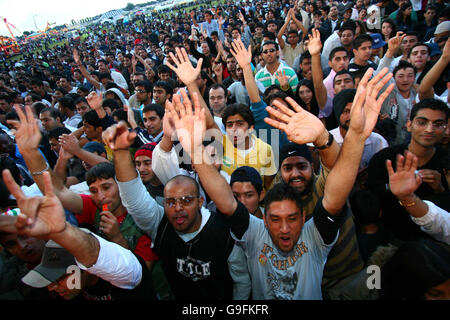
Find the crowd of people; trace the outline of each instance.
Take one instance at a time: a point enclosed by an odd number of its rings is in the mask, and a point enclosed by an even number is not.
[[[198,9],[177,8],[103,29],[99,26],[89,28],[86,38],[71,39],[67,44],[26,54],[21,62],[1,64],[0,83],[0,299],[175,300],[357,300],[450,299],[450,128],[449,124],[450,102],[450,8],[445,1],[371,0],[341,1],[309,0],[202,2]]]

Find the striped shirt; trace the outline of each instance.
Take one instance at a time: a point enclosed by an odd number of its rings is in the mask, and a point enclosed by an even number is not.
[[[289,80],[289,85],[295,93],[298,85],[298,78],[295,70],[290,67],[285,63],[279,60],[279,66],[277,70],[272,74],[268,71],[266,66],[261,70],[257,72],[255,76],[255,80],[261,82],[265,89],[266,89],[270,86],[275,84],[281,86],[275,75],[278,71],[282,73],[284,71]]]

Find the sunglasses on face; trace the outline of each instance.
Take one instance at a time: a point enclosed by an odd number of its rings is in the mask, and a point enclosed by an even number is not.
[[[177,206],[175,205],[179,202],[181,206],[188,206],[192,204],[193,202],[197,197],[193,196],[182,196],[184,197],[172,198],[165,198],[164,201],[167,206],[171,208]]]
[[[267,49],[263,51],[264,54],[271,53],[275,52],[277,50],[273,48],[270,49]]]

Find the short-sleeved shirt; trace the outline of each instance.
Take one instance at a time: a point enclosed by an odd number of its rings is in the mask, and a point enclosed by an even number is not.
[[[235,169],[242,166],[249,166],[255,168],[260,173],[262,180],[264,176],[269,176],[276,175],[277,171],[273,153],[271,146],[265,143],[254,135],[250,136],[253,142],[253,146],[249,152],[244,156],[241,151],[234,147],[233,143],[232,143],[225,134],[223,137],[223,145],[224,149],[222,170],[229,174],[231,176]]]
[[[265,89],[266,89],[272,85],[277,84],[275,85],[280,85],[279,81],[276,79],[275,74],[277,72],[285,72],[289,80],[289,84],[293,91],[296,92],[299,80],[296,73],[294,69],[289,66],[281,61],[280,60],[280,64],[277,70],[273,75],[267,70],[267,66],[258,72],[257,72],[255,76],[255,80],[261,82]]]
[[[96,217],[100,212],[100,211],[95,204],[92,199],[90,195],[80,195],[83,201],[83,213],[75,215],[79,224],[85,224],[93,226],[97,231],[99,227],[96,222]],[[152,251],[151,246],[151,239],[147,235],[143,234],[137,241],[135,249],[132,251],[144,259],[144,261],[151,261],[158,260],[157,255]],[[117,218],[119,225],[123,226],[122,225],[128,214],[127,212]],[[135,228],[140,230],[136,225]]]

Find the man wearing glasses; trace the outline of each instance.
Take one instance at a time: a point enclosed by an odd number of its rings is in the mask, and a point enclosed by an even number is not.
[[[298,78],[295,71],[285,63],[280,62],[279,57],[279,48],[278,44],[274,41],[269,40],[264,42],[262,46],[262,56],[266,66],[255,75],[255,80],[261,82],[265,89],[272,85],[276,84],[281,87],[281,85],[276,76],[277,72],[284,75],[285,74],[288,79],[288,83],[290,88],[295,92],[297,88],[298,82]],[[283,90],[287,90],[289,88],[282,88]]]
[[[200,194],[199,186],[196,180],[190,176],[178,175],[170,179],[164,187],[164,205],[160,206],[148,193],[139,176],[130,156],[129,147],[133,139],[133,134],[128,131],[125,124],[122,122],[107,129],[104,136],[114,149],[114,160],[118,185],[121,197],[137,225],[141,226],[154,241],[154,250],[158,253],[165,273],[176,299],[187,300],[214,300],[231,299],[233,294],[233,285],[236,286],[237,278],[231,276],[237,263],[236,248],[230,234],[228,222],[218,213],[212,212],[203,206],[204,199]]]
[[[382,221],[384,226],[398,239],[406,241],[417,239],[425,235],[420,229],[410,218],[405,208],[414,205],[414,203],[400,203],[388,188],[389,180],[385,161],[390,160],[395,164],[397,155],[403,155],[406,149],[418,157],[418,167],[417,174],[421,176],[422,183],[415,194],[422,199],[431,199],[439,206],[441,201],[448,195],[448,183],[446,177],[449,168],[448,159],[445,151],[440,148],[438,144],[444,135],[447,125],[448,117],[450,112],[448,106],[442,101],[435,99],[425,99],[414,105],[411,111],[410,118],[406,124],[407,129],[411,134],[411,141],[407,144],[396,145],[382,150],[373,156],[368,166],[368,187],[379,197],[382,208]]]

